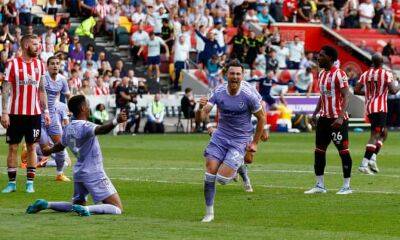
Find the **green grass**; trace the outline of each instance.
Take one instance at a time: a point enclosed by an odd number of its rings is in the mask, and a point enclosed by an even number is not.
[[[354,195],[338,196],[334,194],[342,183],[340,158],[332,145],[328,153],[326,184],[330,191],[325,195],[305,196],[302,191],[314,185],[313,164],[314,134],[272,134],[270,142],[260,144],[255,163],[250,166],[250,173],[255,193],[244,193],[241,183],[233,183],[227,186],[218,186],[215,205],[216,219],[212,224],[200,224],[204,209],[202,185],[204,170],[203,150],[208,141],[207,135],[122,136],[118,137],[106,136],[100,138],[106,171],[121,195],[124,207],[124,214],[120,216],[101,215],[84,218],[69,214],[56,213],[49,211],[30,216],[24,213],[27,206],[37,198],[59,201],[70,200],[72,193],[73,183],[60,183],[53,181],[56,169],[39,169],[36,183],[36,193],[29,195],[23,192],[25,178],[22,170],[18,178],[18,192],[8,195],[0,194],[0,239],[183,239],[400,239],[399,217],[400,201],[400,168],[398,168],[400,153],[398,145],[400,133],[391,133],[379,156],[379,166],[382,172],[375,176],[360,175],[356,170],[362,157],[368,134],[350,134],[351,152],[354,160],[352,186],[355,191]],[[1,137],[0,152],[1,165],[0,187],[5,186],[7,180],[5,169],[7,147]],[[69,168],[68,175],[72,175]]]

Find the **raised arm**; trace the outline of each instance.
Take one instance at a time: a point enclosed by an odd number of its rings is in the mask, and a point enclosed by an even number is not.
[[[127,121],[127,116],[125,112],[126,111],[122,111],[114,120],[110,121],[107,122],[102,125],[96,127],[95,130],[95,135],[102,135],[107,134],[113,130],[115,126],[119,124]]]
[[[210,113],[213,107],[214,106],[210,103],[208,101],[207,97],[204,96],[200,98],[199,104],[199,108],[196,112],[195,117],[197,122],[202,122],[207,119],[208,119]]]

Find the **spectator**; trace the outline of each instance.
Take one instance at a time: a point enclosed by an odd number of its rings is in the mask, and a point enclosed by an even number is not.
[[[257,18],[256,11],[253,9],[249,9],[246,14],[244,18],[244,22],[249,26],[250,23],[258,23],[259,21],[258,16]]]
[[[55,50],[56,52],[61,51],[65,53],[68,53],[69,45],[68,34],[66,33],[61,36],[61,40],[55,45]]]
[[[105,65],[104,69],[106,70],[110,70],[112,69],[111,66],[110,62],[106,59],[106,53],[104,51],[100,51],[102,52],[99,52],[98,58],[97,63],[96,61],[97,66],[103,66],[104,63]]]
[[[237,30],[237,34],[232,38],[228,44],[229,45],[233,45],[232,48],[232,50],[230,54],[230,58],[233,59],[237,59],[241,62],[244,62],[244,53],[246,46],[246,39],[243,33],[243,30],[240,26]]]
[[[115,69],[118,69],[120,73],[120,76],[123,77],[127,76],[127,74],[125,70],[124,69],[124,64],[122,60],[117,60],[116,62]]]
[[[163,119],[164,121],[165,107],[164,105],[161,101],[160,103],[161,95],[157,93],[154,98],[154,101],[148,106],[147,113],[147,121],[146,123],[144,132],[147,133],[164,133],[164,128]]]
[[[68,84],[71,92],[73,95],[77,94],[82,85],[82,82],[79,76],[79,74],[78,70],[74,69],[72,69],[71,72],[71,76],[69,80],[68,79]]]
[[[215,54],[216,55],[213,55],[211,59],[209,59],[205,69],[206,71],[208,81],[208,85],[210,89],[213,89],[218,85],[222,83],[222,79],[220,77],[222,67],[220,63],[219,56]]]
[[[274,80],[274,81],[276,84],[271,87],[271,95],[277,95],[286,94],[288,91],[289,85],[292,81],[290,72],[287,70],[285,70],[280,73],[278,80]],[[274,76],[270,78],[275,79],[276,79],[276,75],[271,71]]]
[[[171,51],[174,44],[174,33],[173,35],[174,30],[170,25],[169,20],[165,18],[163,19],[162,20],[161,37],[167,45],[169,50]]]
[[[271,49],[268,54],[266,65],[266,72],[271,71],[272,71],[276,74],[279,67],[279,60],[277,58],[277,54],[275,50],[273,49]]]
[[[3,44],[7,41],[11,42],[12,43],[16,42],[16,38],[9,32],[9,28],[8,24],[4,24],[2,28],[3,31],[2,32],[0,38],[0,43]]]
[[[288,21],[291,22],[293,21],[296,22],[294,18],[297,14],[298,8],[298,2],[295,0],[283,0],[283,6],[282,10],[284,18],[284,19],[287,23]]]
[[[56,16],[56,15],[58,11],[61,7],[57,2],[56,0],[46,0],[45,9],[45,11],[47,14]]]
[[[305,68],[307,69],[303,69],[299,71],[296,75],[296,80],[295,84],[296,92],[301,93],[307,93],[307,94],[311,93],[313,80],[312,68],[310,67]]]
[[[303,42],[301,42],[299,37],[297,36],[294,37],[294,42],[292,42],[289,46],[289,61],[290,65],[289,68],[292,69],[299,69],[300,63],[303,57],[304,53],[304,46]]]
[[[263,74],[261,75],[265,75],[266,71],[267,60],[266,55],[266,48],[265,46],[261,46],[259,49],[257,56],[253,64],[254,69],[259,71]]]
[[[123,0],[123,4],[121,6],[121,11],[120,15],[130,17],[135,11],[135,9],[133,5],[131,5],[130,0]]]
[[[300,0],[299,5],[299,6],[298,12],[300,19],[306,22],[310,22],[313,18],[312,13],[312,6],[309,0]]]
[[[372,27],[375,28],[380,28],[379,24],[380,24],[382,17],[384,8],[383,7],[381,2],[379,1],[377,1],[374,8],[375,14],[372,20]]]
[[[85,59],[82,61],[81,65],[82,69],[85,69],[89,67],[87,66],[90,61],[91,67],[93,67],[93,69],[97,69],[100,67],[96,65],[98,64],[97,63],[93,61],[93,52],[89,50],[87,52],[86,50]]]
[[[257,41],[255,33],[254,31],[250,31],[249,36],[247,39],[247,50],[245,63],[246,62],[252,69],[252,65],[257,55],[259,44],[258,39]]]
[[[122,111],[125,111],[128,115],[130,107],[129,104],[132,99],[132,97],[130,94],[129,83],[129,79],[128,77],[124,77],[123,79],[122,77],[121,83],[117,86],[115,91],[116,99],[116,104],[117,110],[116,114],[118,114]],[[126,127],[126,123],[121,123],[123,124],[119,124],[118,134],[119,133],[120,134],[124,132]]]
[[[160,36],[163,24],[163,22],[162,24],[163,19],[168,19],[169,17],[169,16],[164,7],[160,7],[153,15],[155,22],[153,32]]]
[[[40,53],[40,59],[45,63],[47,63],[48,58],[52,57],[53,55],[54,57],[54,50],[52,45],[51,44],[47,44],[45,50]]]
[[[302,60],[300,64],[300,69],[312,68],[316,66],[316,64],[313,60],[314,54],[312,52],[308,52]]]
[[[93,95],[93,90],[91,86],[90,87],[90,83],[89,79],[86,79],[82,80],[82,85],[78,92],[78,94],[85,95],[85,96],[92,95]]]
[[[242,3],[233,8],[233,26],[236,27],[237,27],[241,26],[244,20],[247,10],[249,6],[248,2],[246,1],[242,2]]]
[[[396,54],[396,52],[394,48],[393,49],[393,45],[392,40],[389,40],[389,41],[385,47],[384,47],[382,51],[382,55],[388,58],[390,62],[391,59],[391,56]]]
[[[258,19],[260,23],[265,24],[270,24],[275,23],[275,19],[269,14],[269,10],[268,7],[264,7],[261,12],[257,14]]]
[[[85,56],[85,55],[84,51],[83,51],[80,43],[78,41],[75,45],[75,46],[74,50],[70,52],[69,56],[73,62],[77,62],[80,63],[84,60]]]
[[[92,16],[93,16],[96,10],[95,11],[96,4],[96,0],[78,0],[78,7],[81,14],[81,16],[83,16],[85,18]]]
[[[94,123],[101,125],[107,121],[109,120],[109,115],[105,107],[105,105],[100,103],[96,106],[95,111],[93,115]]]
[[[397,29],[399,29],[400,25],[400,0],[394,0],[394,2],[392,4],[392,8],[395,14],[395,21],[396,25],[395,23]]]
[[[275,0],[277,1],[272,1],[270,5],[270,13],[273,19],[277,22],[282,22],[284,21],[283,8],[283,0]]]
[[[195,117],[195,111],[194,111],[196,104],[193,94],[193,92],[191,88],[186,88],[185,91],[185,95],[182,97],[181,102],[181,110],[185,119],[190,119],[190,123],[192,124],[192,122]],[[199,122],[196,122],[195,124],[195,128],[197,132],[200,132],[201,131]]]
[[[144,13],[143,12],[143,8],[141,4],[137,4],[135,7],[135,12],[132,14],[131,19],[132,23],[135,25],[144,23],[146,18],[146,14]]]
[[[361,3],[359,7],[359,20],[361,29],[371,29],[372,25],[372,20],[374,16],[375,12],[373,2],[372,4],[371,0],[365,0],[365,2]]]
[[[180,35],[182,36],[179,36],[178,40],[175,44],[172,54],[174,55],[174,67],[175,71],[174,84],[174,89],[178,90],[179,86],[179,80],[181,75],[181,71],[184,69],[186,64],[189,59],[189,54],[190,48],[186,43],[184,36]]]
[[[199,62],[203,64],[205,67],[209,59],[214,55],[218,55],[221,51],[221,49],[216,39],[215,40],[215,36],[212,32],[208,32],[206,37],[200,32],[196,29],[195,31],[197,36],[201,38],[201,39],[204,43],[204,49],[203,51],[199,53]]]
[[[349,0],[348,2],[346,16],[344,20],[345,22],[345,26],[348,28],[356,28],[358,25],[358,14],[359,4],[358,0]]]
[[[4,23],[7,24],[12,24],[19,25],[19,21],[18,12],[16,6],[15,0],[9,0],[7,4],[3,7],[4,15]]]
[[[103,29],[105,25],[105,21],[106,17],[110,12],[111,10],[110,5],[109,5],[104,1],[106,0],[98,0],[98,3],[95,9],[97,17],[98,17],[96,27],[96,33],[98,33]]]
[[[278,48],[277,46],[272,46],[272,48],[276,51],[277,55],[277,57],[279,69],[286,69],[287,67],[287,63],[286,63],[289,57],[289,50],[286,46],[286,42],[285,41],[281,41]]]
[[[105,29],[108,34],[113,35],[114,35],[116,29],[118,28],[119,24],[119,15],[116,14],[116,9],[112,7],[111,6],[110,12],[105,18]]]
[[[30,0],[17,0],[15,5],[16,5],[17,12],[19,13],[19,23],[23,25],[27,26],[31,24],[31,15],[32,1]]]
[[[390,7],[392,6],[387,5],[384,9],[382,14],[381,19],[378,25],[379,28],[383,27],[388,33],[392,33],[396,34],[398,30],[394,29],[394,22],[395,16],[392,8]]]
[[[149,41],[148,39],[144,46],[143,44],[136,55],[139,56],[143,50],[146,45],[148,48],[148,55],[147,59],[148,71],[148,76],[150,77],[154,77],[158,83],[160,80],[160,72],[159,68],[161,51],[161,46],[163,46],[166,52],[166,57],[168,60],[169,56],[169,51],[168,47],[165,43],[160,37],[156,36],[154,32],[150,32],[149,37]],[[153,74],[155,68],[156,73],[155,77]]]
[[[133,34],[131,38],[131,47],[132,45],[131,53],[133,64],[136,66],[139,61],[142,61],[142,58],[138,53],[141,47],[146,45],[145,44],[149,41],[149,36],[147,32],[145,30],[144,32],[144,27],[142,23],[139,24],[139,30],[134,33]]]
[[[223,27],[222,22],[218,21],[215,21],[215,27],[212,31],[212,32],[214,35],[220,48],[220,56],[222,56],[226,54],[227,48],[225,41],[225,36],[226,32],[224,28]]]
[[[96,83],[95,89],[94,90],[94,94],[95,96],[108,95],[110,94],[109,87],[104,84],[103,77],[98,77]]]

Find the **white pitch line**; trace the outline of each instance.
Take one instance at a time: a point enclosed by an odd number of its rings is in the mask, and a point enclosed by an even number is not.
[[[139,178],[117,177],[110,177],[111,180],[129,181],[134,182],[148,182],[152,183],[173,184],[195,185],[203,185],[202,181],[196,182],[190,182],[176,181],[160,180],[156,180],[144,178]],[[269,185],[257,184],[253,184],[253,186],[257,187],[261,187],[271,189],[288,189],[301,190],[305,190],[308,188],[302,187],[291,186],[277,185]],[[378,194],[389,194],[400,195],[400,192],[389,191],[359,190],[352,190],[356,193]],[[36,174],[37,176],[54,177],[54,175],[46,174]],[[326,190],[333,191],[337,191],[337,189],[328,189]],[[3,172],[2,172],[2,174],[7,174]],[[23,174],[17,174],[20,175],[25,175]]]
[[[144,170],[163,170],[170,171],[168,170],[175,171],[204,171],[204,169],[200,168],[187,168],[165,167],[105,167],[106,170],[110,169],[111,170],[139,170],[137,171]],[[298,170],[276,169],[249,169],[249,172],[262,172],[283,173],[305,173],[309,174],[310,173],[314,174],[314,171],[308,170]],[[375,175],[371,175],[371,177],[379,176],[380,177],[396,178],[400,178],[400,175],[381,174],[377,174]],[[334,172],[326,171],[325,174],[340,175],[342,175],[342,172]]]

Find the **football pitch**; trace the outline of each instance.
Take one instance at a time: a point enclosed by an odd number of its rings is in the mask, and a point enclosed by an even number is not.
[[[46,211],[31,215],[25,215],[25,208],[38,197],[54,201],[70,201],[73,184],[54,182],[55,168],[38,169],[35,185],[36,193],[30,194],[24,193],[25,171],[19,169],[17,192],[8,195],[0,194],[0,239],[200,239],[400,239],[400,150],[399,143],[400,133],[391,132],[378,158],[380,173],[374,176],[361,175],[357,170],[363,155],[368,133],[350,134],[350,148],[353,159],[352,187],[355,194],[339,196],[335,194],[342,184],[341,162],[334,146],[330,146],[327,157],[326,184],[329,190],[325,195],[304,195],[303,191],[314,186],[313,166],[314,134],[272,134],[269,142],[260,144],[255,163],[249,166],[249,172],[255,192],[251,193],[244,192],[241,181],[224,186],[218,185],[215,203],[215,221],[207,224],[199,223],[204,213],[203,187],[204,165],[202,153],[209,139],[208,135],[172,135],[104,136],[100,138],[104,159],[105,170],[120,194],[125,211],[121,216],[101,215],[87,217]],[[4,187],[7,181],[6,168],[6,158],[7,148],[4,137],[0,139],[0,159],[1,163],[0,188]],[[67,168],[67,175],[71,177],[71,168]]]

